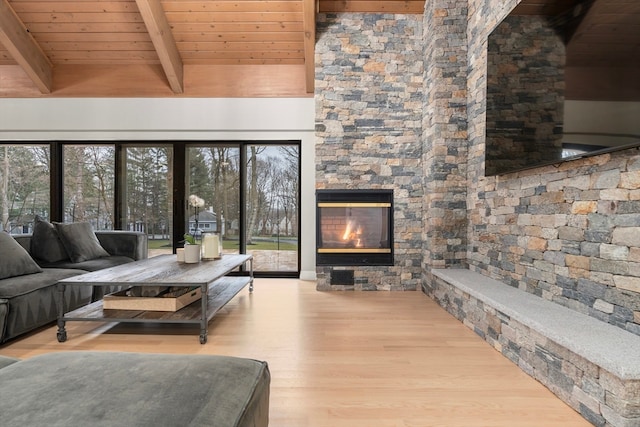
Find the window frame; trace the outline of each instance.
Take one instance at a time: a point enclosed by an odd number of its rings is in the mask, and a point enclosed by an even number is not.
[[[115,230],[122,230],[124,221],[123,213],[125,204],[124,195],[125,175],[126,171],[125,160],[127,146],[163,145],[172,145],[174,162],[173,169],[173,224],[172,245],[174,254],[184,235],[186,222],[187,190],[185,184],[188,178],[187,151],[189,146],[215,145],[219,144],[236,145],[240,148],[240,164],[246,164],[246,148],[251,145],[294,145],[298,147],[300,159],[298,167],[298,183],[302,178],[302,140],[240,140],[236,141],[222,140],[149,140],[145,141],[133,140],[104,141],[78,140],[57,140],[55,141],[39,141],[38,144],[50,144],[50,220],[60,222],[64,221],[64,161],[63,152],[65,146],[80,145],[106,145],[115,147],[113,226]],[[298,232],[297,267],[296,271],[274,271],[256,272],[256,276],[269,277],[297,277],[301,269],[301,231],[302,227],[301,216],[301,195],[299,190],[297,197],[297,203],[299,207],[297,214]],[[241,187],[239,197],[240,206],[246,205],[246,168],[240,168]],[[244,232],[246,228],[246,219],[245,210],[241,209],[239,220]],[[6,143],[16,145],[32,145],[35,141],[14,141]],[[246,239],[240,239],[240,253],[247,253]]]

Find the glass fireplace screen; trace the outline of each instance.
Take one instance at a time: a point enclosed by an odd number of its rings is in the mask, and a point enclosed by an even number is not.
[[[317,249],[321,253],[346,253],[350,252],[361,253],[387,253],[391,251],[389,233],[387,229],[389,218],[390,203],[328,203],[317,203],[320,211],[321,246]]]
[[[317,210],[317,265],[392,265],[393,259],[392,194],[385,192],[374,195],[368,191],[363,197],[359,197],[358,193],[340,193],[340,197],[325,197],[334,200],[322,201],[322,195],[318,193]]]

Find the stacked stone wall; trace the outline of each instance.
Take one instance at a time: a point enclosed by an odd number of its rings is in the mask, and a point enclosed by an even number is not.
[[[395,189],[395,264],[390,267],[357,267],[354,286],[330,286],[331,267],[318,267],[318,289],[415,289],[431,268],[471,265],[496,279],[640,335],[640,157],[635,149],[504,175],[485,177],[485,167],[487,36],[518,2],[514,0],[436,0],[427,2],[424,16],[367,14],[319,15],[316,55],[317,188]]]
[[[465,265],[466,260],[467,234],[467,150],[468,146],[467,87],[467,0],[434,0],[426,2],[424,17],[425,73],[425,89],[423,125],[423,169],[425,193],[424,198],[424,269]]]
[[[343,267],[354,271],[354,285],[331,285],[331,273],[335,267],[317,267],[317,289],[322,290],[415,290],[420,287],[422,250],[421,227],[423,215],[422,202],[421,133],[423,80],[422,17],[413,15],[361,14],[319,14],[317,19],[316,68],[316,189],[394,189],[394,266],[371,266]]]
[[[637,426],[640,421],[640,383],[637,379],[621,378],[562,345],[534,330],[530,327],[438,277],[432,276],[425,286],[425,292],[445,309],[477,334],[526,373],[540,382],[595,426],[608,427],[628,427]]]
[[[485,177],[484,165],[486,101],[487,36],[518,2],[470,0],[469,5],[469,61],[468,96],[469,126],[468,191],[468,263],[487,275],[519,288],[640,335],[640,153],[633,149],[505,175]]]

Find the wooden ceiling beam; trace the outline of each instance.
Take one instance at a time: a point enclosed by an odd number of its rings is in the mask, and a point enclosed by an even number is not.
[[[315,47],[316,25],[315,21],[316,13],[316,0],[303,0],[303,20],[304,42],[305,74],[305,80],[307,93],[314,93],[315,87]]]
[[[158,56],[163,69],[166,75],[173,92],[179,94],[184,92],[184,76],[183,63],[165,13],[159,0],[135,0]]]
[[[48,94],[52,92],[53,70],[52,64],[43,52],[41,48],[31,35],[16,13],[9,4],[7,0],[0,0],[0,41],[14,59],[22,68],[37,87],[44,94]]]

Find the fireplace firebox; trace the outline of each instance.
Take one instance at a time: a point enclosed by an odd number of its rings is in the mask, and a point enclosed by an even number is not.
[[[316,239],[317,244],[316,259],[316,264],[322,266],[393,265],[393,190],[317,190],[316,197],[317,214]]]

